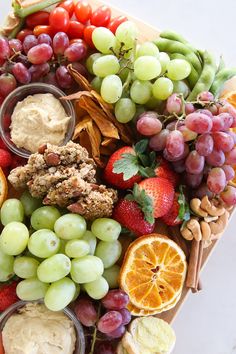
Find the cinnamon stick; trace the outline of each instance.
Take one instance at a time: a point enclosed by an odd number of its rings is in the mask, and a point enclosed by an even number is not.
[[[186,282],[186,286],[189,288],[191,288],[195,289],[196,285],[197,271],[199,262],[198,261],[199,255],[199,251],[200,241],[196,241],[194,238],[191,243],[191,247],[190,254],[188,270]]]
[[[199,245],[198,262],[196,272],[196,279],[195,288],[193,288],[197,291],[198,291],[199,285],[199,276],[201,269],[203,253],[203,241],[201,241],[200,240]]]

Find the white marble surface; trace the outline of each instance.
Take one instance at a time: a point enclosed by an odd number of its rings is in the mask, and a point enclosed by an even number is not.
[[[177,343],[173,354],[236,354],[236,333],[235,329],[236,309],[236,278],[235,274],[236,268],[236,215],[235,215],[202,275],[204,290],[196,295],[190,295],[175,321],[174,326],[177,336]],[[118,7],[156,27],[164,29],[173,29],[184,35],[195,44],[201,47],[211,49],[216,55],[224,54],[227,64],[236,66],[235,28],[236,16],[236,0],[216,0],[148,0],[144,1],[136,0],[110,0],[109,3]],[[0,20],[4,18],[10,6],[10,0],[1,0],[0,9]]]

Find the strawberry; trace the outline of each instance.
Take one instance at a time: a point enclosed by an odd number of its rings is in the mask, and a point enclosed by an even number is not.
[[[135,159],[135,152],[133,148],[129,146],[125,146],[114,152],[111,156],[105,168],[104,173],[104,179],[107,183],[112,185],[120,189],[127,189],[132,188],[135,183],[139,182],[142,178],[138,173],[138,170],[133,171],[132,170],[130,174],[124,173],[118,173],[118,169],[114,167],[116,163],[122,161],[125,156],[130,160]]]
[[[4,354],[5,352],[3,344],[2,334],[0,331],[0,354]]]
[[[118,150],[112,154],[104,171],[104,178],[107,183],[112,185],[120,189],[129,189],[133,187],[135,183],[141,181],[142,177],[150,177],[155,176],[154,167],[156,164],[156,156],[155,152],[147,153],[146,151],[148,147],[148,139],[143,139],[138,142],[134,147],[126,146]]]
[[[25,164],[27,160],[19,156],[15,155],[12,156],[11,169],[17,168],[15,167],[23,166]]]
[[[2,312],[4,311],[10,306],[19,300],[19,299],[16,294],[16,287],[18,283],[19,282],[14,281],[12,282],[1,285],[0,290],[0,312]]]
[[[11,165],[12,161],[12,156],[10,152],[6,150],[0,148],[0,167],[9,167]]]
[[[158,157],[157,160],[158,165],[157,166],[155,169],[155,173],[157,177],[161,177],[166,179],[170,181],[173,185],[175,187],[179,184],[180,176],[172,169],[170,164],[169,163],[169,162],[162,157]]]
[[[170,226],[174,226],[179,225],[183,223],[183,221],[186,221],[190,219],[190,211],[189,206],[186,200],[185,196],[183,192],[182,186],[180,186],[180,192],[176,192],[174,198],[173,204],[168,213],[164,215],[161,219],[166,225]]]
[[[136,235],[137,237],[140,236],[151,233],[154,231],[155,224],[151,218],[152,224],[145,220],[145,215],[136,201],[129,200],[125,199],[120,199],[114,208],[113,213],[113,219],[119,222],[122,226],[126,228]]]
[[[0,149],[7,150],[8,150],[8,149],[2,138],[0,136]]]
[[[163,178],[155,177],[153,178],[148,178],[144,180],[139,183],[139,187],[140,189],[144,189],[146,194],[152,199],[153,207],[153,213],[155,218],[158,218],[164,216],[170,209],[173,203],[174,197],[174,188],[172,183],[168,180]]]

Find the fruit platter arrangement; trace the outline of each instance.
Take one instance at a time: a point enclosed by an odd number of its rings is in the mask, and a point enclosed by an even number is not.
[[[39,354],[166,354],[172,352],[176,339],[170,324],[190,289],[194,294],[202,289],[199,273],[207,258],[226,228],[236,203],[236,84],[235,80],[236,68],[227,68],[222,57],[217,59],[208,51],[197,48],[180,35],[172,31],[159,31],[98,1],[78,0],[13,0],[13,13],[8,16],[0,34],[0,231],[0,354],[34,353]]]

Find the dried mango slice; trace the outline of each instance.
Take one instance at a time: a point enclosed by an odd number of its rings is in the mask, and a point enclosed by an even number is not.
[[[8,194],[8,184],[6,178],[2,169],[0,167],[0,207],[1,207],[3,203],[6,199]]]

